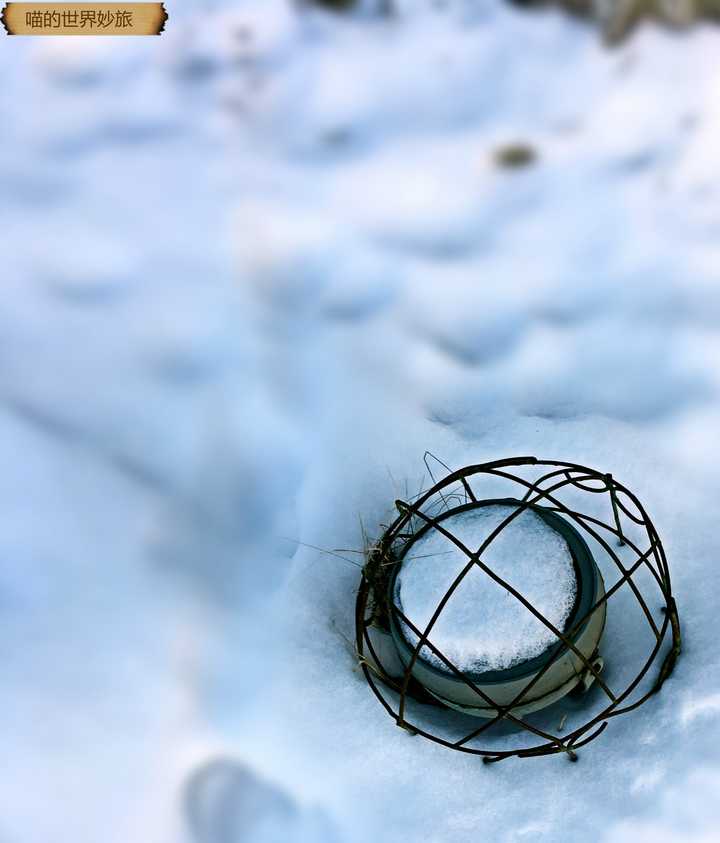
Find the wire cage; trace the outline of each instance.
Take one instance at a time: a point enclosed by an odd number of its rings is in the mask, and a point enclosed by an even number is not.
[[[602,734],[611,719],[634,711],[659,690],[672,671],[681,648],[680,626],[666,556],[656,529],[637,497],[609,474],[574,463],[525,457],[509,458],[450,471],[436,483],[426,455],[425,462],[434,485],[409,500],[395,502],[399,514],[368,552],[356,601],[356,648],[362,671],[372,691],[399,727],[449,748],[481,756],[485,762],[563,753],[574,762],[577,750]],[[509,671],[479,674],[459,667],[431,640],[434,626],[462,581],[477,567],[552,633],[552,644],[542,655]],[[579,578],[585,583],[563,628],[558,628],[522,592],[504,579],[486,562],[489,547],[508,526],[528,509],[565,537]],[[423,629],[417,627],[396,600],[396,579],[411,545],[433,530],[468,559]],[[452,530],[453,516],[500,502],[509,512],[478,547],[467,547]]]

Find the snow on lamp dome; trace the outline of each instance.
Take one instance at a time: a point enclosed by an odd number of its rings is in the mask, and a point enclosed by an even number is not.
[[[475,565],[464,578],[452,595],[432,631],[431,639],[458,668],[475,672],[507,669],[539,655],[557,642],[554,633],[502,587]],[[572,555],[566,540],[534,511],[525,509],[501,531],[482,558],[499,576],[521,591],[554,626],[564,629],[576,600],[577,584]],[[442,533],[429,529],[411,547],[405,556],[397,577],[394,597],[397,604],[418,629],[426,628],[439,603],[467,562],[467,556]],[[471,550],[476,551],[488,537],[516,508],[505,503],[463,511],[445,520],[442,525]],[[444,663],[426,646],[421,651],[421,656],[440,669],[445,669]],[[419,638],[404,624],[403,633],[414,647]]]

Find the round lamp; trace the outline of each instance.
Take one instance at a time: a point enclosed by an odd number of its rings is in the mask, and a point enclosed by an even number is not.
[[[680,626],[665,553],[655,527],[637,497],[609,474],[571,462],[519,457],[468,466],[435,481],[425,456],[433,485],[410,501],[395,501],[399,514],[367,552],[356,603],[356,650],[362,671],[372,691],[399,727],[450,748],[484,757],[484,761],[562,753],[576,761],[576,750],[600,736],[613,718],[636,710],[658,691],[671,673],[681,649]],[[563,710],[558,727],[552,725],[554,705]],[[580,703],[568,710],[566,700],[572,691]],[[527,734],[529,743],[518,745],[518,732]],[[569,715],[573,719],[567,733],[560,734]],[[609,603],[618,601],[618,611],[610,616]],[[609,657],[611,671],[603,670]]]
[[[526,714],[549,705],[582,684],[587,685],[595,677],[587,662],[599,673],[603,666],[597,652],[606,619],[604,582],[585,541],[574,527],[552,511],[511,499],[490,499],[448,509],[434,523],[423,526],[404,547],[389,582],[390,630],[402,663],[428,692],[446,705],[480,717],[493,717],[499,712],[477,693],[478,688],[497,705],[510,705],[514,714]],[[479,547],[468,547],[468,555],[455,544],[457,527],[465,516],[485,511],[511,520],[496,535],[496,543],[531,514],[567,553],[570,577],[548,553],[536,563],[548,569],[536,572],[535,585],[549,604],[569,604],[560,629],[537,618],[524,605],[476,565],[469,569],[442,609],[448,615],[454,603],[458,604],[456,629],[460,635],[474,625],[486,633],[487,641],[478,640],[476,658],[471,654],[459,659],[437,645],[425,645],[414,658],[421,624],[403,604],[400,582],[413,561],[420,576],[430,568],[440,568],[440,581],[444,585],[442,574],[448,572],[451,585]],[[505,551],[533,565],[535,530],[515,530],[511,538],[516,541]],[[436,555],[424,554],[429,534],[440,539],[449,549]],[[459,593],[470,577],[477,579],[479,587]],[[460,668],[475,688],[453,673],[450,663]],[[495,652],[483,661],[479,654],[491,647]],[[452,645],[453,628],[451,624],[444,637]],[[505,641],[497,642],[497,626],[505,633]],[[483,597],[490,619],[481,617]],[[489,542],[483,555],[492,556],[493,544]],[[562,591],[559,597],[546,593],[554,589]],[[523,659],[522,652],[528,650],[535,655]],[[446,596],[437,591],[437,605]],[[572,589],[559,581],[571,579]],[[405,591],[415,583],[409,576]],[[517,640],[515,629],[526,638]],[[432,631],[428,639],[438,641]],[[501,646],[511,639],[509,648]],[[522,572],[521,562],[514,566]],[[564,638],[558,640],[556,629]]]

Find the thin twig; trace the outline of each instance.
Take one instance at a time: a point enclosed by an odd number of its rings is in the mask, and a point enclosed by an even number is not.
[[[301,546],[318,551],[319,552],[339,558],[353,565],[362,569],[364,566],[356,561],[349,559],[334,551],[323,548],[288,537],[280,536],[281,539],[293,542]]]

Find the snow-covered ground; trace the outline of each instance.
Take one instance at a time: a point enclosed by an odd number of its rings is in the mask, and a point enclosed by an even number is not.
[[[720,122],[720,30],[704,25],[679,38],[648,25],[615,52],[603,49],[595,31],[555,10],[529,13],[489,0],[403,0],[394,19],[299,13],[285,0],[242,0],[232,3],[168,3],[170,22],[159,39],[0,39],[0,248],[0,563],[1,719],[0,838],[4,843],[258,843],[526,841],[710,843],[720,824],[720,663],[715,634],[720,398],[720,173],[716,151]],[[491,765],[407,735],[393,724],[364,684],[349,647],[358,567],[309,547],[361,549],[363,528],[374,535],[393,500],[422,483],[426,448],[453,466],[518,454],[571,460],[609,470],[643,500],[666,544],[683,625],[685,652],[662,693],[633,715],[619,719],[571,765],[557,757]],[[515,170],[496,166],[496,150],[509,141],[532,145],[536,162]]]

